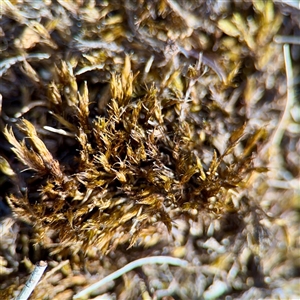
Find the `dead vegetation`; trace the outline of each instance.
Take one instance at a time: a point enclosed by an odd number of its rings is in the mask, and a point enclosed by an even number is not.
[[[148,266],[140,267],[96,291],[91,297],[106,293],[105,299],[228,299],[286,298],[295,297],[299,263],[297,253],[299,194],[299,105],[293,92],[296,88],[298,69],[287,65],[291,52],[292,66],[300,61],[294,46],[286,46],[284,54],[278,38],[296,34],[299,29],[299,9],[270,1],[237,2],[133,1],[40,1],[32,5],[30,1],[6,1],[2,4],[1,31],[0,92],[2,96],[1,119],[1,175],[0,180],[3,241],[0,246],[1,286],[4,298],[10,299],[18,293],[34,263],[42,259],[49,263],[49,273],[35,289],[32,299],[71,299],[81,288],[119,269],[132,260],[155,255],[169,255],[186,259],[190,267]]]

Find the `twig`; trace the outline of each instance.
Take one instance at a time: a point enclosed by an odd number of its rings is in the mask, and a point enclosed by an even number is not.
[[[34,270],[29,278],[25,284],[24,288],[22,290],[18,296],[17,296],[16,300],[27,300],[36,286],[43,274],[47,266],[47,262],[43,261],[41,261],[37,263]]]
[[[71,133],[66,131],[62,129],[58,129],[48,126],[44,126],[43,129],[50,132],[62,135],[64,136],[73,137],[73,138],[76,137],[76,134]]]
[[[19,118],[28,112],[32,109],[38,106],[43,106],[47,107],[47,105],[48,105],[46,101],[42,101],[43,100],[39,101],[35,101],[31,102],[27,105],[26,105],[18,112],[14,115],[14,118]]]
[[[290,48],[288,44],[283,45],[284,54],[284,58],[286,71],[287,83],[287,99],[284,111],[283,112],[281,119],[273,136],[273,145],[279,146],[288,123],[290,118],[290,110],[292,107],[294,103],[294,91],[293,87],[294,83],[292,65],[290,54]]]
[[[276,0],[275,2],[281,3],[285,3],[284,4],[297,9],[300,10],[300,4],[298,0]]]
[[[217,61],[216,59],[215,59],[211,56],[207,54],[202,53],[201,55],[201,59],[202,63],[206,65],[212,69],[219,77],[223,82],[227,82],[226,81],[227,76],[225,72]],[[177,46],[178,48],[181,53],[186,57],[192,57],[199,60],[199,53],[195,50],[187,50],[182,47],[178,45]]]
[[[120,46],[113,42],[108,43],[104,41],[91,41],[82,39],[79,37],[74,37],[75,42],[76,41],[74,45],[77,49],[83,51],[87,51],[93,49],[104,49],[107,51],[109,51],[119,53],[124,51],[124,47]]]
[[[46,280],[50,277],[56,272],[66,265],[69,264],[69,260],[65,260],[65,261],[60,262],[57,266],[52,269],[50,270],[52,271],[47,272],[47,273],[39,283],[39,284]]]
[[[288,36],[279,35],[275,36],[273,40],[277,43],[284,44],[291,44],[300,45],[300,37],[298,36]]]
[[[73,299],[79,299],[85,296],[87,296],[95,290],[99,288],[105,284],[113,280],[134,269],[138,267],[140,267],[146,264],[166,264],[178,266],[182,267],[186,267],[189,263],[185,260],[180,259],[167,256],[154,256],[152,257],[148,257],[139,259],[132,262],[131,262],[120,269],[116,271],[104,278],[90,286],[75,295],[74,295]]]
[[[31,53],[33,54],[23,55],[22,55],[5,59],[5,60],[0,63],[0,77],[2,77],[5,72],[12,66],[19,62],[22,62],[26,60],[36,60],[34,59],[41,60],[50,58],[50,55],[46,53]]]

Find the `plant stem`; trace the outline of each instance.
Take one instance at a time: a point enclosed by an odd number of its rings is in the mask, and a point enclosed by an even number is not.
[[[186,267],[189,263],[185,260],[180,259],[167,256],[154,256],[152,257],[148,257],[139,259],[131,262],[120,269],[116,271],[104,278],[90,286],[75,295],[74,295],[73,299],[79,299],[85,296],[87,296],[95,290],[99,288],[105,284],[113,280],[134,269],[135,268],[140,267],[146,264],[166,264],[178,266],[182,267]]]
[[[34,270],[25,284],[24,288],[22,290],[18,296],[17,296],[16,300],[27,300],[36,286],[43,274],[47,266],[47,262],[43,261],[39,261],[36,265],[34,269]]]

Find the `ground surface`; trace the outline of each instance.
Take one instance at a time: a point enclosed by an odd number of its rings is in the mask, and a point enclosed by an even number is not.
[[[0,233],[0,299],[13,299],[23,287],[36,262],[46,260],[48,267],[41,282],[35,289],[30,299],[70,299],[86,287],[137,259],[160,255],[180,258],[188,262],[188,267],[152,264],[143,265],[94,290],[89,299],[300,299],[299,278],[300,141],[299,70],[300,10],[296,2],[280,1],[155,1],[4,1],[0,4],[0,109],[1,113],[0,126]],[[12,126],[16,139],[9,133]],[[25,144],[18,144],[26,135]],[[37,134],[30,127],[33,123]]]

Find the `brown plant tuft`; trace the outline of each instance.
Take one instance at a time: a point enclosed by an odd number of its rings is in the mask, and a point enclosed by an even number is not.
[[[189,219],[203,211],[212,212],[219,215],[235,210],[227,191],[238,186],[253,169],[251,151],[254,145],[255,139],[238,155],[233,154],[234,149],[244,136],[245,125],[233,132],[227,142],[224,152],[220,154],[210,146],[210,161],[204,162],[204,143],[199,142],[199,132],[205,130],[205,125],[201,118],[195,119],[195,103],[185,100],[187,96],[176,93],[170,88],[153,86],[142,90],[137,88],[140,84],[136,75],[132,74],[129,55],[127,56],[122,74],[112,73],[110,84],[111,97],[104,115],[91,116],[87,83],[83,84],[81,94],[77,89],[77,83],[72,70],[63,61],[61,69],[57,68],[59,81],[49,84],[50,99],[62,99],[51,102],[57,120],[76,136],[78,156],[74,157],[76,163],[71,172],[64,172],[67,167],[55,160],[43,142],[38,136],[34,126],[24,118],[18,127],[29,140],[31,147],[24,140],[18,143],[11,129],[5,129],[5,134],[19,160],[30,169],[36,172],[41,184],[37,189],[40,193],[40,198],[32,203],[28,194],[22,197],[10,196],[9,200],[17,213],[34,223],[43,236],[50,229],[57,231],[62,245],[69,245],[74,242],[86,249],[93,244],[106,253],[121,243],[128,242],[130,247],[137,242],[142,242],[143,231],[161,221],[170,231],[173,221],[183,215]]]

